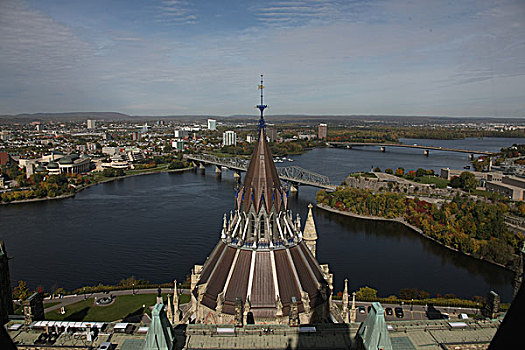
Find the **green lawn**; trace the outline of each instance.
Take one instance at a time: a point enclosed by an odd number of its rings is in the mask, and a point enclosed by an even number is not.
[[[428,176],[424,176],[416,178],[415,181],[424,184],[434,184],[438,188],[446,188],[448,184],[448,180],[440,177],[426,175]]]
[[[46,313],[46,320],[53,320],[82,321],[102,321],[109,322],[123,319],[127,317],[145,314],[151,314],[150,306],[154,305],[156,301],[156,294],[139,294],[135,295],[128,295],[118,296],[113,304],[108,306],[96,306],[93,298],[87,299],[65,307],[66,311],[66,315],[61,315],[58,310],[53,311]],[[179,298],[181,304],[189,301],[189,295],[183,295]],[[165,303],[166,301],[166,295],[163,295]]]

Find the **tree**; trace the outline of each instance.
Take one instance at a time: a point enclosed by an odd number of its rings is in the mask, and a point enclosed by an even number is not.
[[[27,286],[26,282],[22,280],[20,280],[18,284],[19,285],[15,287],[13,291],[13,297],[22,301],[26,300],[29,296],[30,296],[31,292]]]
[[[361,287],[356,293],[356,298],[360,300],[364,299],[368,299],[377,298],[377,290],[374,289],[367,286],[363,287]]]
[[[478,181],[473,173],[464,171],[460,175],[461,186],[465,191],[470,191],[476,188],[478,184]]]
[[[381,169],[378,167],[377,166],[374,170],[374,172],[381,172]]]
[[[426,170],[422,168],[418,168],[416,171],[416,175],[417,177],[421,177],[427,175],[427,171]]]
[[[393,174],[393,170],[389,168],[387,168],[386,170],[385,168],[385,173],[389,174]]]
[[[404,288],[400,290],[399,294],[399,298],[407,300],[413,299],[417,299],[419,295],[419,293],[418,289],[414,288]]]
[[[454,188],[461,188],[461,179],[457,176],[455,176],[451,178],[450,182],[450,186]]]
[[[404,168],[400,167],[395,170],[395,175],[398,176],[403,176],[404,174]]]

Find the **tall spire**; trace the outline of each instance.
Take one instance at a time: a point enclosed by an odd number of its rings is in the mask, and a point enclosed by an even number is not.
[[[259,86],[258,84],[258,88],[260,91],[260,105],[255,106],[260,110],[259,130],[259,131],[263,129],[264,129],[265,125],[264,117],[263,115],[264,109],[268,107],[267,105],[264,105],[263,98],[263,92],[264,88],[263,81],[263,74],[260,75],[261,79]],[[259,133],[259,138],[260,136],[260,131]]]
[[[265,124],[263,112],[267,105],[264,105],[263,94],[263,77],[261,74],[261,81],[259,88],[261,91],[261,104],[256,106],[260,110],[259,131],[259,137],[248,167],[243,186],[237,195],[237,209],[243,208],[245,212],[249,211],[251,205],[254,205],[255,212],[258,213],[260,208],[265,206],[267,212],[270,212],[273,204],[275,204],[276,210],[281,211],[286,194],[281,185],[278,173],[274,163],[270,148],[266,139],[265,130]],[[286,202],[283,206],[286,207]]]

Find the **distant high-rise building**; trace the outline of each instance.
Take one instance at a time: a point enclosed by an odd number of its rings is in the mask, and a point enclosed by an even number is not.
[[[215,131],[216,129],[216,120],[212,119],[208,119],[207,121],[208,125],[208,129],[212,131]]]
[[[318,138],[321,139],[326,139],[327,135],[327,124],[321,123],[318,127]]]
[[[87,128],[90,129],[95,129],[96,127],[96,120],[92,120],[88,119],[87,122]]]
[[[13,314],[12,294],[11,289],[9,267],[7,252],[6,253],[4,242],[0,240],[0,326],[8,322],[8,314]]]
[[[223,133],[223,146],[236,145],[236,133],[233,131],[227,131]]]
[[[188,131],[183,129],[175,129],[174,134],[175,138],[183,139],[184,138],[188,136]]]
[[[173,149],[173,150],[178,151],[184,151],[184,148],[185,144],[184,140],[172,140],[171,145]]]

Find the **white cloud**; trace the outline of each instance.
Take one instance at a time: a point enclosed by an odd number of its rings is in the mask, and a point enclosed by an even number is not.
[[[135,114],[223,114],[252,113],[257,97],[256,83],[259,73],[265,73],[268,103],[273,106],[269,113],[351,114],[524,115],[525,32],[523,24],[523,6],[512,1],[459,3],[389,1],[372,3],[301,0],[271,3],[263,8],[251,8],[260,21],[241,31],[218,30],[211,32],[190,32],[195,26],[169,26],[153,34],[141,28],[126,31],[122,29],[95,33],[84,32],[81,38],[89,38],[90,42],[81,39],[68,27],[18,1],[0,2],[0,25],[4,28],[0,37],[0,72],[3,78],[0,88],[1,113],[78,110],[112,110]],[[195,21],[199,15],[186,1],[164,1],[159,8],[165,16],[150,18],[169,24]]]

